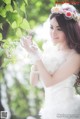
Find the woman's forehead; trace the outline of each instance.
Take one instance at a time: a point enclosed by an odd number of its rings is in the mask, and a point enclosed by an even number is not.
[[[50,21],[50,24],[53,25],[59,26],[58,22],[57,22],[56,18],[52,18]]]

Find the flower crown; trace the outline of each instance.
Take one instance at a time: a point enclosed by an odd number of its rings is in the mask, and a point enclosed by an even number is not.
[[[56,7],[52,7],[51,11],[52,15],[53,13],[60,14],[64,14],[67,19],[68,17],[68,21],[70,19],[74,19],[75,21],[79,21],[80,20],[80,16],[78,12],[75,10],[73,10],[73,11],[68,8],[69,7],[63,8],[59,6],[54,6]]]

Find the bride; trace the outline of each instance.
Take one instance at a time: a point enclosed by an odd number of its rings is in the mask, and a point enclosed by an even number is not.
[[[51,9],[50,22],[50,32],[52,43],[53,45],[49,48],[43,52],[40,51],[38,47],[32,42],[32,38],[33,37],[29,36],[23,39],[23,46],[31,56],[33,60],[34,65],[32,66],[30,74],[30,80],[32,84],[36,86],[37,82],[38,84],[39,79],[42,81],[45,93],[45,97],[44,104],[40,112],[41,119],[60,119],[58,118],[65,119],[80,119],[80,97],[76,92],[74,85],[77,81],[78,80],[80,80],[80,27],[78,23],[79,17],[76,9],[71,5],[67,4],[63,4],[62,6],[58,7],[56,7],[56,6]]]

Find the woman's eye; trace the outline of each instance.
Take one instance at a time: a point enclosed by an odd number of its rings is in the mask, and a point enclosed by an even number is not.
[[[63,30],[60,28],[56,28],[56,30],[61,31]],[[54,29],[53,26],[50,26],[50,29]]]
[[[51,29],[54,29],[52,28],[54,27],[50,26]]]
[[[63,29],[59,28],[56,30],[63,31],[61,30]]]

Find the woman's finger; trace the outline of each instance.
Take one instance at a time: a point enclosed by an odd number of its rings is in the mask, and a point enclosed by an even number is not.
[[[29,46],[31,49],[38,50],[38,46],[37,48],[36,46],[32,44],[32,45]]]

